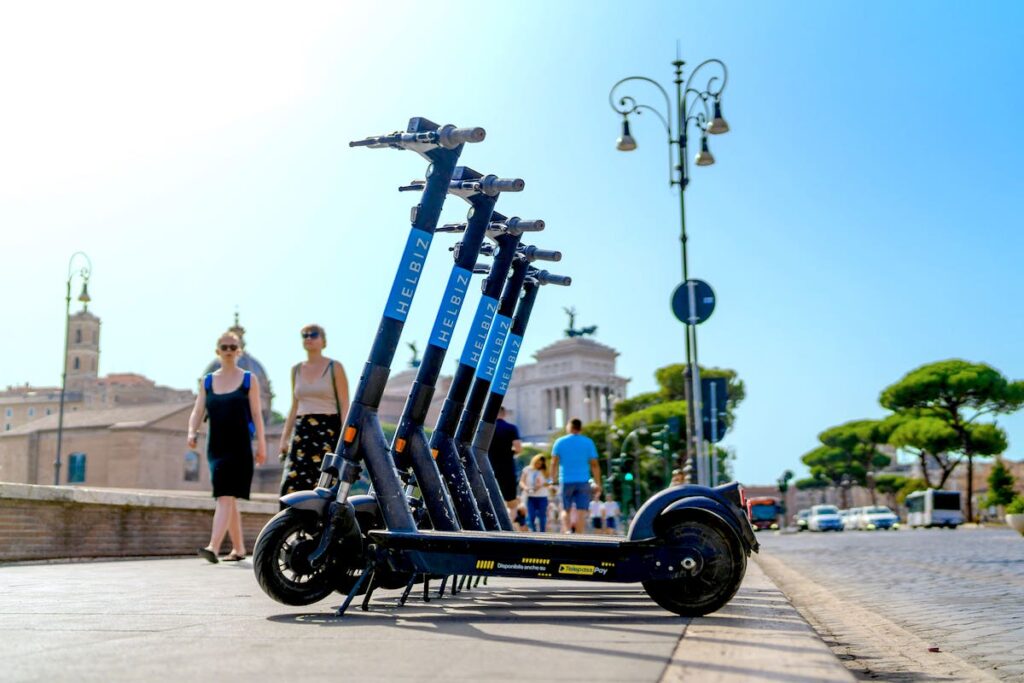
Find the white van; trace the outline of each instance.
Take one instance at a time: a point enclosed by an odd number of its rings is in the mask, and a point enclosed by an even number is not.
[[[964,517],[961,511],[961,498],[959,492],[929,489],[909,494],[904,501],[908,512],[907,517],[908,525],[912,527],[947,527],[953,529],[964,523]]]

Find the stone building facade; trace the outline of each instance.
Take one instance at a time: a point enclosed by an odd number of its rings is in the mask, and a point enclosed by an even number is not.
[[[619,354],[615,349],[585,337],[574,337],[562,339],[539,350],[533,355],[536,362],[518,366],[515,370],[504,404],[525,442],[546,443],[554,431],[563,428],[567,420],[577,416],[585,423],[597,420],[604,420],[610,407],[615,401],[625,397],[629,379],[616,375],[616,359]]]

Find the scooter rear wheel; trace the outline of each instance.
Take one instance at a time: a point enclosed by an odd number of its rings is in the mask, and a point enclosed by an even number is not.
[[[738,590],[746,571],[746,556],[734,531],[723,523],[708,515],[691,515],[671,521],[659,535],[666,543],[679,548],[682,562],[693,565],[692,569],[682,571],[677,578],[645,581],[642,585],[649,596],[660,606],[678,615],[688,617],[702,616],[716,611],[729,602]]]
[[[330,582],[331,560],[315,570],[309,565],[308,556],[317,547],[322,526],[316,513],[288,508],[278,513],[262,530],[257,540],[253,555],[253,563],[257,580],[264,592],[276,601],[293,606],[309,605],[330,595],[334,589]]]

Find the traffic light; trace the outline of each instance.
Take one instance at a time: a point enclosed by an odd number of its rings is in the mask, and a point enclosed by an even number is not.
[[[724,436],[728,425],[727,406],[728,396],[727,379],[722,377],[714,378],[701,378],[701,415],[704,439],[712,443],[718,443]]]

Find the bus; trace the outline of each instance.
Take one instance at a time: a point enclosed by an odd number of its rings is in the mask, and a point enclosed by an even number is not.
[[[905,504],[907,511],[907,522],[910,527],[946,527],[954,529],[965,521],[961,509],[961,497],[959,492],[930,489],[913,492],[906,497]]]
[[[777,519],[779,512],[779,507],[777,499],[770,497],[756,497],[746,499],[746,510],[748,518],[755,530],[778,528]]]

